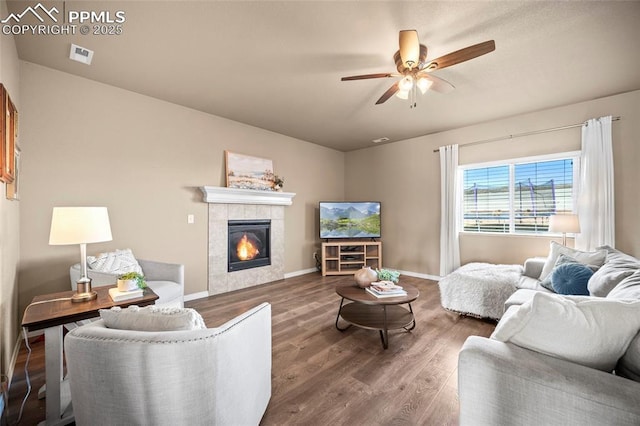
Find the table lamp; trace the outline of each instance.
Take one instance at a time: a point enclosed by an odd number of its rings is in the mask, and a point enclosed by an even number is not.
[[[580,227],[578,215],[574,214],[560,214],[556,215],[551,215],[549,218],[549,232],[561,232],[563,236],[563,242],[562,244],[566,246],[566,233],[580,233]]]
[[[52,216],[49,245],[62,245],[79,244],[81,253],[81,276],[77,283],[77,292],[72,297],[72,302],[82,302],[96,299],[97,293],[91,289],[91,280],[87,275],[86,244],[108,241],[112,239],[107,207],[54,207]]]

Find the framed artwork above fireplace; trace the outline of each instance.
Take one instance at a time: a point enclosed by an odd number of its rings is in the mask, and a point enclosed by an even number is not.
[[[259,190],[273,190],[274,184],[274,176],[272,160],[225,151],[226,179],[226,186],[230,188],[235,188]]]

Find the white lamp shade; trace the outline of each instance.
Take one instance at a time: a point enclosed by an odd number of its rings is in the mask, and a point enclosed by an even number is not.
[[[580,233],[580,227],[578,215],[572,214],[562,214],[558,215],[553,215],[549,217],[549,232],[572,233]]]
[[[105,207],[54,207],[52,216],[49,245],[63,245],[104,242],[112,240],[110,225],[107,208]]]
[[[434,82],[426,77],[420,77],[417,82],[417,85],[420,90],[422,94],[425,94],[428,89],[430,88],[433,83]]]
[[[414,81],[413,82],[413,77],[409,75],[407,75],[399,81],[398,86],[400,91],[406,91],[406,92],[410,91],[413,87]]]
[[[409,91],[406,91],[400,90],[396,93],[396,97],[400,98],[401,99],[407,100],[409,96]]]

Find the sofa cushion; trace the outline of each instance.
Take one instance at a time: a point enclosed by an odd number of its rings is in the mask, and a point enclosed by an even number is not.
[[[620,282],[640,269],[640,260],[626,254],[608,246],[601,247],[601,249],[607,250],[607,256],[605,264],[591,277],[588,284],[588,288],[591,295],[601,297],[606,297],[612,289],[614,289]]]
[[[114,329],[157,332],[158,331],[177,331],[184,330],[205,329],[206,325],[198,312],[190,308],[163,308],[151,305],[141,308],[134,305],[123,309],[119,307],[114,307],[110,309],[103,309],[99,310],[100,316],[105,323],[106,327]]]
[[[588,266],[578,263],[570,262],[557,266],[552,273],[552,283],[554,291],[559,294],[568,295],[590,295],[587,286],[589,279],[593,274],[593,272]]]
[[[569,247],[564,246],[554,241],[553,240],[550,244],[549,256],[548,256],[539,279],[542,281],[551,273],[557,261],[558,257],[562,254],[568,255],[581,263],[598,268],[604,264],[607,256],[607,249],[601,249],[591,252],[580,251]]]
[[[536,292],[529,301],[520,306],[511,306],[501,319],[491,337],[502,342],[507,342],[548,355],[605,371],[612,371],[619,359],[623,356],[632,340],[640,328],[640,301],[626,301],[607,299],[594,299],[575,301],[559,295],[541,292]]]
[[[547,289],[543,287],[538,279],[523,275],[520,279],[517,284],[517,288],[520,289],[534,290],[539,291],[543,291],[547,292],[552,291]]]
[[[143,274],[143,271],[135,257],[130,249],[124,249],[111,252],[101,253],[96,256],[87,256],[87,264],[90,269],[101,272],[116,274],[121,274],[129,272],[135,272]]]
[[[640,270],[637,270],[631,275],[622,280],[606,297],[610,299],[616,299],[621,300],[625,299],[630,300],[640,300]]]
[[[619,361],[616,367],[615,373],[620,376],[636,381],[640,381],[640,333],[638,333],[632,341],[624,355]]]
[[[555,294],[550,292],[545,289],[536,290],[528,289],[518,289],[514,294],[509,297],[505,303],[505,311],[512,306],[518,306],[530,301],[533,297],[533,295],[539,292],[544,292],[550,294]],[[563,298],[577,302],[585,300],[593,300],[593,296],[569,295],[562,295]]]

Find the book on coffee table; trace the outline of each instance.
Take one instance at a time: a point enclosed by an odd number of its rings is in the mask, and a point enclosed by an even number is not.
[[[382,281],[378,282],[374,282],[365,290],[376,297],[394,297],[407,295],[407,293],[401,286],[397,285],[390,281]]]
[[[143,293],[143,289],[137,289],[129,291],[119,291],[117,287],[109,288],[109,294],[111,298],[114,302],[117,302],[134,298],[142,297]]]

